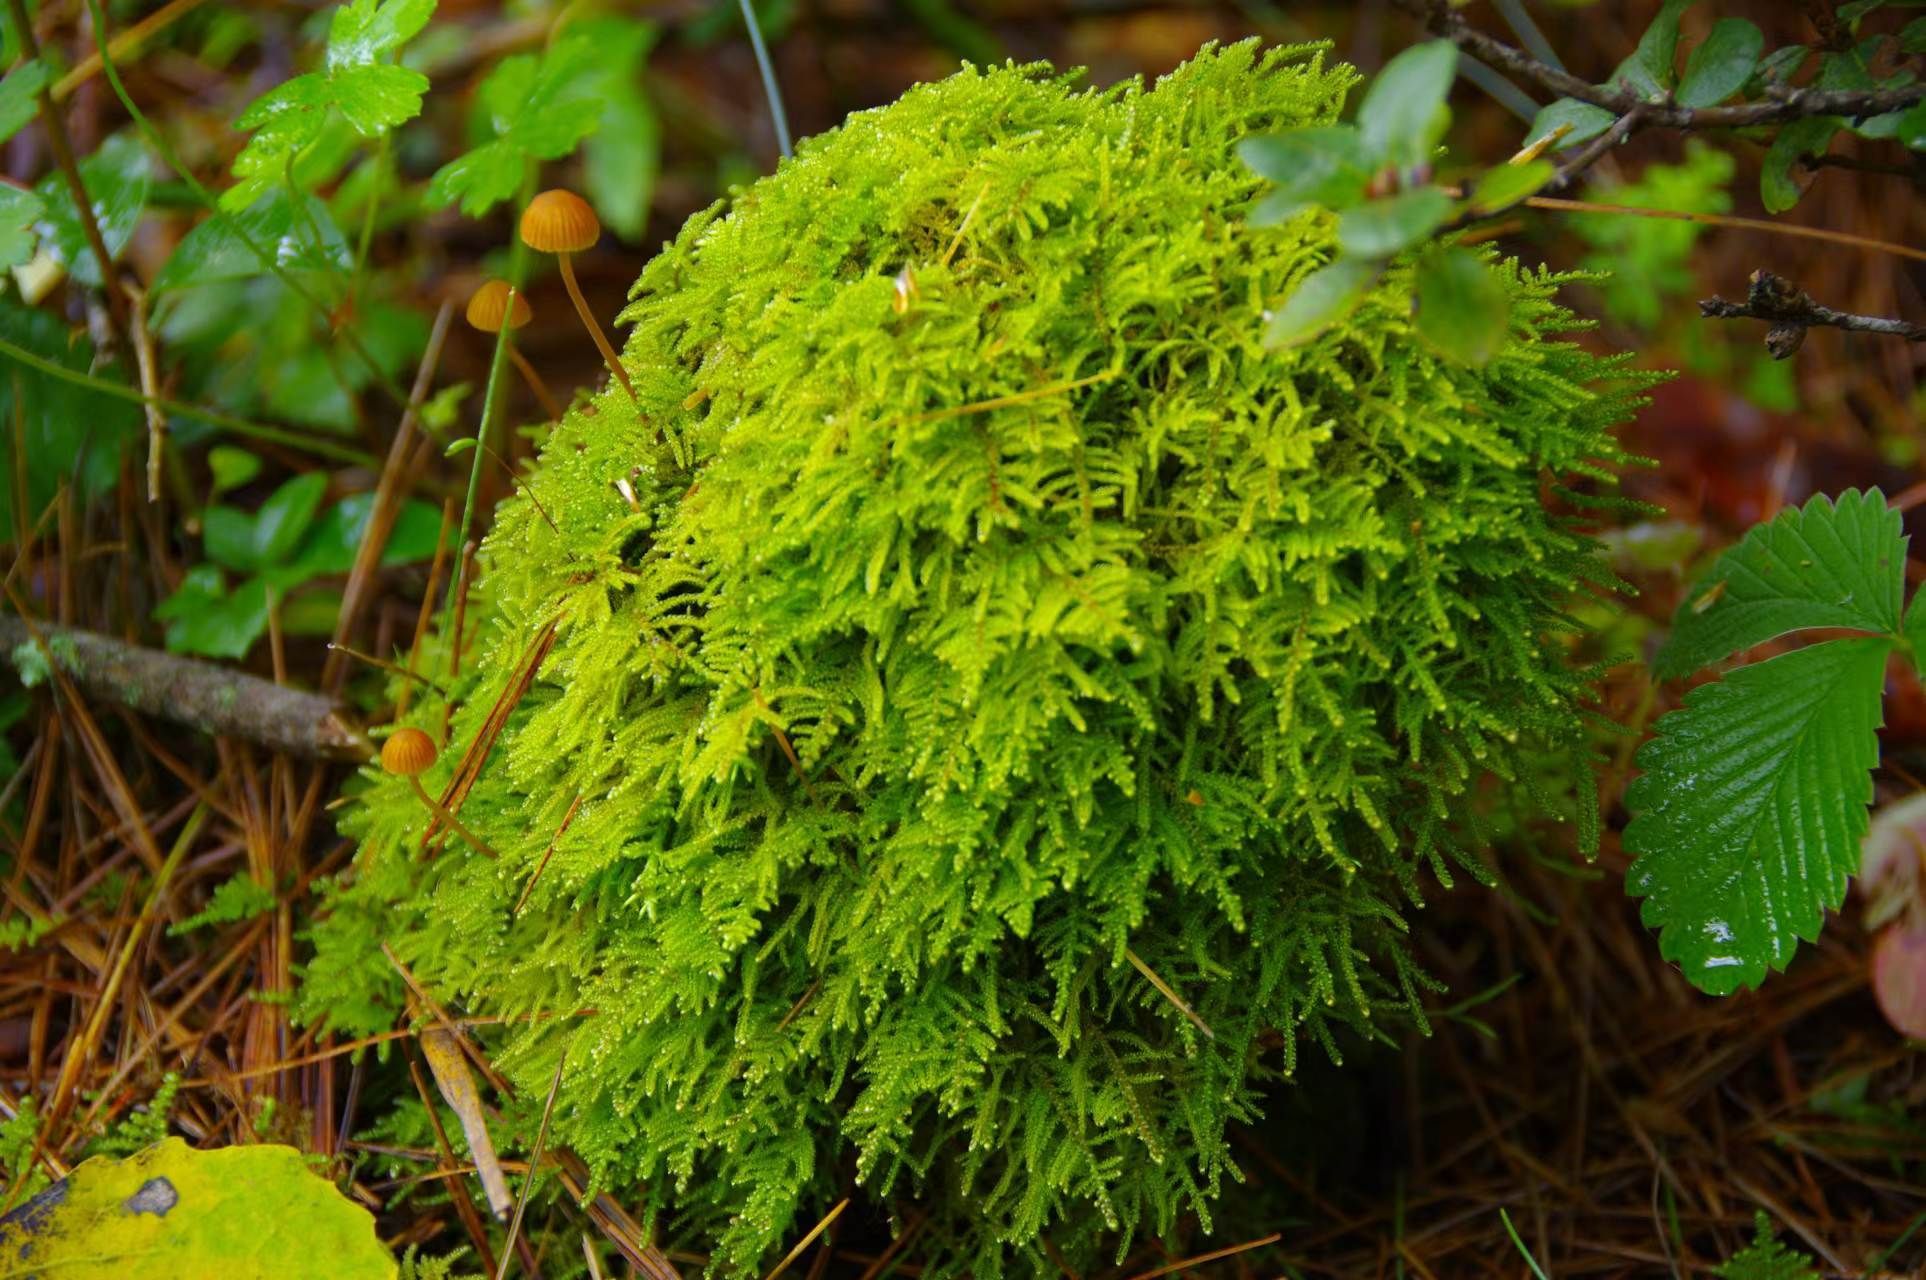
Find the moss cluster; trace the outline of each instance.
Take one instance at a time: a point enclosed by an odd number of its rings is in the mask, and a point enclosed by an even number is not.
[[[1608,483],[1634,380],[1564,341],[1554,279],[1506,265],[1514,333],[1486,369],[1450,365],[1413,334],[1409,268],[1395,267],[1344,326],[1286,353],[1262,350],[1263,313],[1334,252],[1327,215],[1256,229],[1242,219],[1259,186],[1232,154],[1248,132],[1334,120],[1355,75],[1311,50],[1209,50],[1156,85],[1090,91],[1037,67],[965,71],[809,142],[775,174],[691,221],[637,282],[625,357],[641,410],[615,389],[567,415],[487,543],[477,653],[448,705],[418,702],[413,720],[452,743],[433,774],[500,862],[451,841],[422,857],[425,811],[402,784],[371,778],[353,819],[364,847],[320,934],[305,999],[344,1030],[388,1024],[401,997],[377,939],[451,1002],[503,1017],[593,1006],[595,1017],[531,1022],[500,1040],[501,1062],[538,1095],[566,1051],[555,1135],[728,1270],[751,1271],[813,1222],[854,1176],[870,1196],[926,1214],[921,1259],[937,1273],[1050,1270],[1040,1238],[1074,1258],[1200,1216],[1233,1166],[1226,1137],[1310,1038],[1328,1049],[1415,1013],[1420,977],[1400,940],[1421,879],[1461,860],[1481,781],[1584,746],[1563,607],[1598,570],[1591,544],[1544,502],[1572,476]],[[457,766],[478,737],[492,742],[470,787]]]

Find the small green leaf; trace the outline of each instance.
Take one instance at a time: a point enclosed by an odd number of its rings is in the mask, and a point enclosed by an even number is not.
[[[1475,185],[1471,201],[1473,211],[1482,214],[1504,209],[1535,194],[1556,176],[1557,168],[1551,161],[1539,159],[1521,164],[1504,164],[1495,167],[1480,176]]]
[[[1705,39],[1689,55],[1684,76],[1677,91],[1678,102],[1687,107],[1707,107],[1723,101],[1739,91],[1753,74],[1764,46],[1764,35],[1756,25],[1743,19],[1723,18],[1716,21]]]
[[[0,82],[0,143],[9,139],[34,117],[38,109],[38,95],[49,80],[45,64],[36,59],[25,62],[8,72]]]
[[[154,618],[166,622],[165,645],[169,651],[223,658],[241,659],[266,629],[268,608],[267,585],[260,577],[247,579],[231,593],[226,590],[220,571],[211,564],[194,566],[184,578],[180,587],[154,610]]]
[[[1560,98],[1540,109],[1534,119],[1525,141],[1528,146],[1549,135],[1562,125],[1571,125],[1570,129],[1555,146],[1554,150],[1561,150],[1578,144],[1604,133],[1618,118],[1606,109],[1572,98]]]
[[[190,917],[168,927],[168,936],[180,936],[210,925],[235,922],[256,917],[274,908],[276,901],[274,893],[255,879],[251,872],[242,870],[221,883],[210,896],[207,907]]]
[[[1366,153],[1383,163],[1405,168],[1424,163],[1442,132],[1441,118],[1457,66],[1458,50],[1449,40],[1436,40],[1406,49],[1390,60],[1376,76],[1358,110],[1357,123]]]
[[[1676,81],[1676,54],[1681,16],[1694,0],[1665,0],[1660,11],[1643,34],[1633,54],[1622,63],[1611,78],[1647,99],[1662,98]]]
[[[212,477],[211,494],[215,496],[248,483],[262,470],[263,462],[258,456],[244,449],[226,445],[215,445],[209,450],[207,458]]]
[[[330,23],[326,62],[329,71],[369,65],[394,52],[420,32],[434,13],[436,0],[353,0],[335,10]]]
[[[80,1163],[67,1177],[0,1220],[0,1244],[12,1274],[58,1276],[63,1280],[106,1280],[131,1276],[215,1277],[271,1276],[286,1280],[394,1280],[398,1268],[377,1237],[373,1217],[309,1167],[306,1157],[292,1147],[258,1144],[195,1151],[179,1138],[169,1138],[123,1161],[99,1157]]]
[[[33,228],[45,214],[45,202],[34,192],[0,184],[0,272],[30,260],[34,252],[36,239]]]
[[[117,258],[130,240],[142,214],[149,193],[150,174],[147,156],[140,142],[128,134],[112,136],[77,166],[109,256]],[[78,282],[98,288],[101,284],[100,271],[64,179],[56,172],[45,177],[35,189],[46,210],[38,228],[53,254]]]
[[[202,516],[202,539],[204,555],[214,564],[238,571],[251,571],[259,566],[255,551],[254,516],[226,504],[213,504],[204,509]]]
[[[1440,188],[1423,186],[1348,209],[1339,220],[1338,240],[1347,255],[1365,258],[1388,258],[1424,239],[1450,216],[1452,201]]]
[[[1309,339],[1349,313],[1376,277],[1381,264],[1354,258],[1340,258],[1306,277],[1271,319],[1264,338],[1265,345],[1274,349],[1296,345]]]
[[[310,472],[293,478],[281,485],[263,504],[256,515],[253,533],[253,547],[257,564],[264,566],[279,565],[290,556],[310,527],[327,488],[328,478],[325,474]]]
[[[1905,548],[1900,516],[1876,490],[1848,490],[1835,501],[1822,495],[1751,529],[1738,545],[1723,553],[1703,582],[1686,596],[1674,616],[1671,634],[1652,663],[1660,678],[1677,678],[1757,644],[1805,628],[1842,628],[1893,635],[1899,630]]]
[[[1841,905],[1867,828],[1884,674],[1893,639],[1870,637],[1821,643],[1746,667],[1687,694],[1681,709],[1659,719],[1656,735],[1637,755],[1643,774],[1627,791],[1625,805],[1635,815],[1623,834],[1624,847],[1637,856],[1627,875],[1628,892],[1645,899],[1640,914],[1646,926],[1660,929],[1660,952],[1702,990],[1719,995],[1762,981],[1768,968],[1784,968],[1800,941],[1816,939],[1826,910]]]
[[[1818,1274],[1813,1270],[1810,1256],[1783,1246],[1776,1239],[1767,1215],[1758,1211],[1755,1215],[1755,1233],[1752,1243],[1716,1268],[1713,1273],[1720,1280],[1818,1280]]]
[[[1356,128],[1339,125],[1291,130],[1280,134],[1252,136],[1239,143],[1238,154],[1247,166],[1276,185],[1250,216],[1255,225],[1275,225],[1310,205],[1340,210],[1361,200],[1369,177],[1365,154]]]
[[[419,114],[423,96],[429,86],[428,78],[408,68],[392,65],[375,65],[348,69],[336,74],[332,85],[336,105],[348,122],[364,137],[376,137]]]
[[[1420,334],[1452,360],[1478,367],[1486,365],[1502,346],[1508,330],[1510,307],[1508,291],[1488,265],[1467,249],[1451,248],[1427,256],[1420,264],[1417,277],[1418,326]]]
[[[518,191],[531,162],[565,156],[600,126],[604,104],[593,95],[591,70],[599,53],[595,39],[569,32],[540,54],[517,54],[503,59],[483,83],[477,95],[479,112],[493,136],[442,167],[430,180],[426,200],[434,208],[459,201],[462,212],[475,217]]]
[[[1761,196],[1766,209],[1773,213],[1783,212],[1793,206],[1801,196],[1802,190],[1792,176],[1792,168],[1803,156],[1823,154],[1835,132],[1842,126],[1838,117],[1825,116],[1792,121],[1781,127],[1767,153],[1761,166]]]
[[[289,567],[300,582],[326,575],[348,573],[364,537],[373,507],[374,493],[364,492],[346,496],[318,519]],[[432,505],[414,499],[403,502],[390,533],[380,562],[386,567],[432,559],[441,525],[440,514]]]

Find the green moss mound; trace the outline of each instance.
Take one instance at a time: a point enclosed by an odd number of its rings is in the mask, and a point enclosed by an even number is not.
[[[533,654],[541,659],[460,809],[500,862],[450,841],[423,858],[424,810],[401,784],[372,778],[358,811],[359,867],[321,932],[305,999],[342,1027],[387,1025],[402,996],[374,943],[383,939],[442,997],[483,1015],[595,1008],[595,1017],[527,1023],[499,1042],[504,1065],[538,1097],[567,1052],[555,1135],[725,1270],[756,1272],[849,1185],[929,1222],[917,1251],[932,1273],[1053,1271],[1040,1240],[1079,1260],[1199,1216],[1234,1169],[1226,1136],[1311,1039],[1329,1050],[1415,1014],[1420,978],[1401,941],[1420,881],[1476,839],[1484,783],[1584,749],[1564,606],[1599,570],[1592,545],[1543,501],[1572,476],[1608,483],[1635,378],[1549,335],[1571,326],[1547,277],[1507,267],[1514,336],[1484,370],[1449,365],[1414,336],[1408,268],[1397,267],[1342,327],[1287,353],[1262,350],[1263,313],[1334,252],[1331,220],[1317,213],[1262,230],[1242,221],[1258,185],[1231,152],[1247,132],[1333,120],[1355,75],[1309,51],[1210,50],[1157,84],[1092,92],[1038,68],[967,70],[805,144],[794,161],[691,223],[645,270],[624,318],[640,414],[617,389],[569,414],[487,543],[480,632],[430,788],[443,788]],[[444,708],[431,698],[414,719],[439,736]]]

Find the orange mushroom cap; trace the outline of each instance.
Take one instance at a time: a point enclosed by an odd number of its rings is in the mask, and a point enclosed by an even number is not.
[[[395,731],[384,744],[380,754],[381,764],[388,773],[406,777],[417,776],[433,765],[439,753],[432,739],[422,730],[412,727],[404,727]]]
[[[520,233],[524,242],[537,251],[551,253],[574,253],[593,247],[600,234],[600,223],[591,207],[578,195],[565,189],[552,189],[539,194],[529,203],[521,218]]]
[[[470,297],[466,309],[466,320],[476,329],[489,333],[499,332],[504,326],[512,330],[525,325],[532,318],[532,312],[524,297],[503,281],[490,279],[479,286]]]

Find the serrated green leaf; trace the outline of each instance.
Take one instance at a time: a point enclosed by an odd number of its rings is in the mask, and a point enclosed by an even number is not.
[[[1748,531],[1739,544],[1723,553],[1703,582],[1686,596],[1674,616],[1670,635],[1652,663],[1661,679],[1682,676],[1754,645],[1805,628],[1843,628],[1893,635],[1899,630],[1905,548],[1900,516],[1877,490],[1847,490],[1836,502],[1822,495]]]
[[[8,72],[0,82],[0,143],[9,139],[34,117],[38,109],[38,95],[47,83],[48,73],[45,64],[34,58]]]
[[[1417,274],[1418,326],[1420,334],[1450,358],[1475,367],[1486,365],[1502,346],[1507,333],[1510,310],[1508,290],[1487,264],[1467,249],[1453,248],[1428,255],[1421,263]]]
[[[1406,167],[1425,162],[1442,131],[1439,121],[1457,68],[1458,51],[1449,40],[1435,40],[1406,49],[1390,60],[1373,80],[1358,110],[1357,125],[1366,153],[1384,164]]]
[[[326,61],[329,70],[366,66],[395,51],[421,31],[435,11],[435,0],[354,0],[337,8],[331,19]]]
[[[1562,98],[1548,104],[1537,113],[1525,140],[1527,146],[1549,135],[1562,125],[1570,125],[1570,129],[1555,146],[1556,151],[1587,141],[1610,128],[1617,118],[1611,111],[1576,99]]]
[[[0,1248],[8,1259],[9,1274],[58,1276],[65,1280],[122,1280],[130,1276],[213,1277],[273,1276],[286,1280],[393,1280],[398,1268],[377,1237],[373,1217],[309,1167],[301,1153],[290,1147],[256,1143],[200,1152],[171,1137],[123,1161],[99,1157],[81,1163],[66,1178],[0,1220]]]
[[[376,137],[419,114],[423,96],[429,86],[428,78],[411,69],[393,65],[374,65],[347,69],[336,74],[332,84],[335,104],[354,129],[365,137]]]
[[[1697,108],[1714,105],[1737,93],[1752,75],[1764,46],[1764,35],[1756,25],[1743,19],[1723,18],[1716,21],[1707,36],[1689,55],[1684,76],[1677,91],[1678,101],[1684,106]]]
[[[1250,215],[1254,225],[1275,225],[1313,204],[1338,211],[1361,200],[1369,178],[1367,159],[1357,129],[1347,125],[1294,129],[1278,134],[1253,136],[1240,142],[1237,153],[1247,166],[1275,185]]]
[[[1627,875],[1628,892],[1644,899],[1640,918],[1660,933],[1660,952],[1702,990],[1718,995],[1761,982],[1769,968],[1784,968],[1800,941],[1816,939],[1825,911],[1842,903],[1867,828],[1885,665],[1895,641],[1884,636],[1819,643],[1739,670],[1686,696],[1682,709],[1660,718],[1655,736],[1637,755],[1643,774],[1627,791],[1625,804],[1635,816],[1624,832],[1624,848],[1637,856]]]
[[[1376,277],[1381,264],[1353,258],[1340,258],[1306,277],[1271,319],[1264,337],[1265,345],[1273,349],[1291,346],[1309,339],[1349,313]]]
[[[1752,1243],[1716,1268],[1713,1273],[1720,1280],[1818,1280],[1818,1275],[1812,1268],[1810,1256],[1783,1246],[1775,1237],[1766,1213],[1758,1212],[1755,1216],[1755,1233]]]
[[[1371,201],[1345,211],[1338,223],[1338,241],[1347,255],[1365,258],[1389,257],[1421,241],[1444,223],[1451,211],[1452,201],[1440,188],[1424,185],[1381,200]]]

